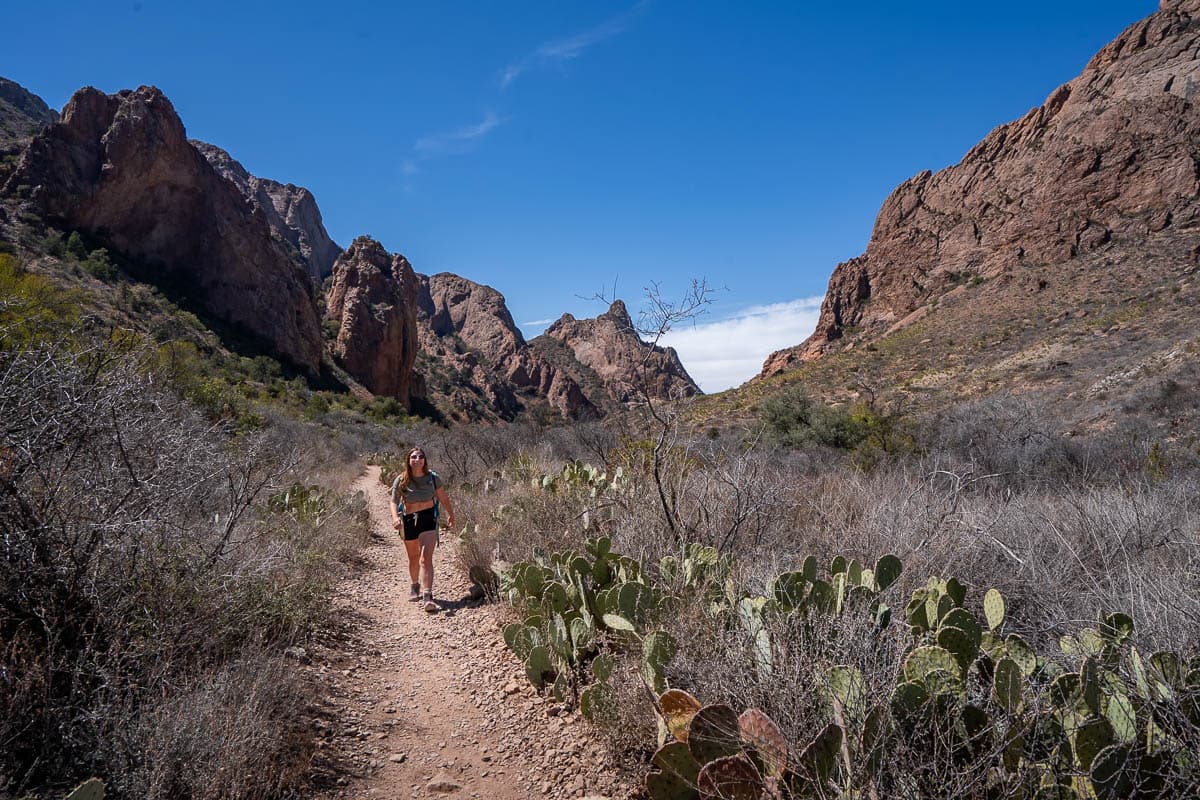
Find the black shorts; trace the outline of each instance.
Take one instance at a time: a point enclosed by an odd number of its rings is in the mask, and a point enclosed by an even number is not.
[[[402,515],[404,540],[416,540],[422,532],[437,531],[437,519],[433,507],[413,513],[406,513]]]

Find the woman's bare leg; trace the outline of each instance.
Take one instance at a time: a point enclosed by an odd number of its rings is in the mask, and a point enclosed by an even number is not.
[[[438,531],[427,531],[420,534],[416,543],[419,543],[420,554],[421,580],[423,590],[428,593],[432,592],[434,573],[433,557],[438,541]]]
[[[408,565],[411,584],[418,584],[419,580],[419,573],[421,562],[421,554],[420,543],[418,539],[409,540],[405,539],[404,542],[408,559]]]

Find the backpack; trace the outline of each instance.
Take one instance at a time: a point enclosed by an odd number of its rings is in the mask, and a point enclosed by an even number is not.
[[[428,474],[432,477],[434,489],[433,508],[435,523],[439,521],[440,517],[440,505],[437,494],[437,490],[439,487],[439,479],[436,472],[430,470]],[[397,497],[397,492],[402,474],[394,479],[391,490],[391,495],[396,501],[400,515],[403,516],[404,512],[404,507],[403,496]]]

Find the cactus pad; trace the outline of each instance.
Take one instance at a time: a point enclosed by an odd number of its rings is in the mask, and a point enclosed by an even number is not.
[[[993,676],[993,696],[997,703],[1010,715],[1015,714],[1021,706],[1023,694],[1023,680],[1020,668],[1012,659],[1006,657],[1000,659],[996,664]]]
[[[762,767],[765,775],[776,778],[782,777],[787,766],[788,750],[787,740],[777,725],[764,713],[758,709],[752,708],[743,712],[738,719],[739,732],[741,741],[754,752]]]
[[[1119,612],[1115,612],[1107,615],[1100,626],[1100,635],[1108,642],[1113,645],[1120,645],[1134,634],[1134,624],[1132,619],[1129,615]]]
[[[1037,667],[1037,657],[1035,652],[1029,644],[1020,636],[1016,634],[1010,634],[1005,640],[1005,652],[1020,668],[1023,675],[1027,678],[1033,674]]]
[[[669,730],[676,739],[681,742],[687,742],[689,725],[696,714],[701,708],[700,702],[695,697],[682,690],[672,689],[663,693],[658,700],[665,721]]]
[[[878,590],[883,591],[893,584],[901,575],[903,568],[900,559],[892,554],[886,554],[877,560],[874,570],[875,583]]]
[[[982,643],[983,630],[974,614],[962,608],[953,608],[940,620],[939,627],[955,627],[967,634],[977,647]]]
[[[963,674],[978,655],[978,644],[962,629],[952,626],[945,626],[940,629],[937,636],[938,645],[953,655]]]
[[[681,796],[695,796],[695,787],[700,769],[700,765],[692,755],[686,744],[674,740],[660,748],[655,753],[652,759],[653,765],[658,768],[663,776],[673,779],[657,781],[665,787],[675,783],[684,785],[693,794]],[[660,795],[653,795],[656,799]]]
[[[673,637],[665,631],[657,631],[647,635],[643,641],[642,668],[642,676],[652,687],[657,694],[666,690],[666,681],[664,673],[665,666],[674,656],[677,650],[677,645]]]
[[[545,646],[539,645],[532,648],[525,660],[526,674],[531,683],[540,690],[548,680],[552,680],[555,672],[549,651]]]
[[[785,572],[775,577],[771,584],[770,595],[779,605],[785,608],[795,608],[800,606],[803,601],[807,586],[807,582],[802,572]]]
[[[702,764],[737,753],[741,748],[737,716],[732,708],[724,704],[703,706],[695,715],[688,727],[687,743],[697,761]]]
[[[536,628],[520,623],[513,623],[503,628],[503,638],[509,648],[523,661],[528,658],[530,651],[540,643],[540,636]]]
[[[809,554],[804,561],[801,570],[806,580],[811,583],[816,580],[818,568],[817,560],[815,556]]]
[[[828,783],[836,768],[844,737],[844,729],[836,724],[830,722],[799,755],[797,759],[797,774],[815,789],[814,794],[819,797],[828,794]]]
[[[697,786],[701,800],[760,800],[764,787],[763,779],[748,757],[743,753],[716,759],[704,765],[698,774]]]
[[[1072,738],[1075,755],[1080,767],[1085,771],[1089,770],[1097,754],[1106,747],[1114,743],[1115,736],[1111,726],[1107,720],[1102,718],[1093,718],[1082,724],[1075,732]]]
[[[1122,690],[1110,695],[1105,715],[1111,725],[1117,741],[1125,743],[1132,742],[1137,736],[1137,725],[1136,712],[1130,699]]]
[[[890,720],[886,707],[877,704],[867,715],[863,724],[859,745],[859,751],[864,760],[864,764],[869,775],[874,776],[882,764],[885,753],[885,746]]]
[[[904,669],[905,680],[914,681],[922,680],[927,673],[940,669],[955,674],[961,674],[961,667],[953,655],[944,648],[937,646],[923,646],[912,651],[905,660]]]
[[[693,783],[686,782],[673,774],[659,771],[650,771],[645,777],[645,787],[651,800],[694,800],[699,796]]]
[[[1003,623],[1005,616],[1005,603],[1003,597],[999,591],[992,587],[985,595],[983,603],[985,616],[989,629],[994,632],[999,629]]]
[[[863,717],[866,692],[865,682],[861,671],[853,666],[839,665],[831,668],[829,674],[829,689],[832,696],[842,707],[847,716],[856,720]]]
[[[891,708],[894,715],[899,721],[905,721],[913,718],[930,700],[929,694],[921,683],[916,681],[909,681],[898,685],[893,691],[891,699]]]
[[[1136,782],[1138,756],[1131,745],[1109,745],[1094,756],[1090,769],[1090,776],[1095,795],[1102,800],[1125,800],[1133,795]]]
[[[617,631],[635,632],[636,628],[632,622],[624,617],[616,614],[608,613],[604,613],[601,618],[605,626],[612,630]]]

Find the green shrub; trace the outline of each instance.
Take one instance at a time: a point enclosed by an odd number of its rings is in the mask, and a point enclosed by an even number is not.
[[[23,346],[45,338],[53,338],[77,324],[79,304],[75,295],[59,288],[46,278],[25,271],[12,255],[0,253],[0,345],[7,347]]]
[[[764,401],[761,407],[761,418],[766,427],[766,436],[769,441],[779,447],[796,448],[818,445],[842,449],[853,449],[869,435],[867,420],[842,407],[827,406],[815,400],[801,387],[793,387]]]
[[[66,251],[78,259],[82,260],[88,256],[88,252],[78,231],[72,231],[68,237],[65,244]]]
[[[80,262],[83,269],[91,275],[101,280],[110,280],[116,277],[117,272],[110,258],[107,249],[99,248],[89,254]],[[78,235],[73,233],[72,237]],[[70,248],[70,242],[67,247]]]

